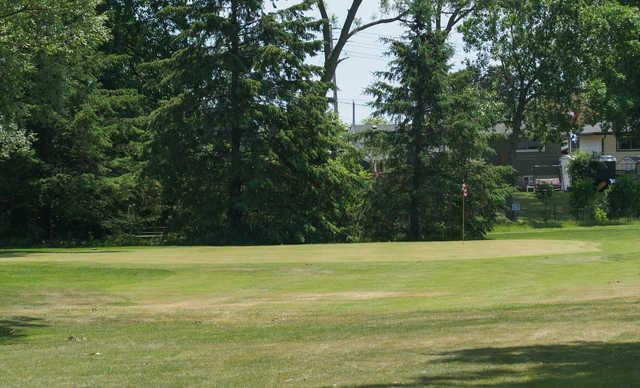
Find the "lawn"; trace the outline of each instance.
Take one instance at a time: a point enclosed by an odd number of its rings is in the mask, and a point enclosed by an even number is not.
[[[640,382],[640,224],[606,227],[526,230],[494,233],[488,241],[438,243],[404,243],[254,247],[196,247],[0,250],[0,386],[420,386],[634,386]]]
[[[522,222],[533,224],[542,224],[552,222],[557,222],[574,220],[570,213],[569,193],[558,191],[553,193],[549,205],[549,209],[545,209],[543,202],[537,198],[535,193],[527,192],[518,192],[514,193],[514,202],[518,203],[521,209],[518,215],[518,219]],[[545,220],[545,215],[550,219]]]

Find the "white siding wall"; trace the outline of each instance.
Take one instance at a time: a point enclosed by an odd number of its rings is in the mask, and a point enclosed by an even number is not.
[[[602,136],[581,136],[580,141],[580,150],[588,152],[593,152],[598,154],[602,154]]]

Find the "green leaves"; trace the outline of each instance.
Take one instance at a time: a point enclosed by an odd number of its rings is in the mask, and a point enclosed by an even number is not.
[[[446,9],[453,9],[454,14],[465,13],[471,3],[467,1],[434,3],[427,1],[413,1],[411,5],[403,39],[391,42],[392,61],[388,71],[379,73],[380,80],[367,89],[375,99],[376,116],[389,116],[397,126],[397,131],[383,136],[369,136],[364,140],[365,152],[379,158],[378,162],[384,166],[381,173],[372,184],[365,203],[363,222],[365,236],[374,239],[455,239],[461,236],[461,185],[465,180],[470,188],[465,225],[470,236],[481,237],[489,230],[495,221],[496,212],[503,202],[506,187],[502,183],[502,175],[482,161],[488,146],[483,132],[490,126],[493,113],[482,100],[488,98],[476,83],[472,72],[451,73],[448,64],[453,50],[446,42],[448,30],[441,22],[451,15]],[[386,141],[385,147],[378,144],[380,140]],[[445,25],[456,24],[454,18]]]
[[[624,5],[617,1],[603,1],[597,5],[584,10],[582,15],[585,31],[583,39],[589,50],[588,64],[591,74],[585,93],[585,99],[590,109],[587,113],[590,121],[604,123],[605,128],[610,128],[619,133],[638,130],[640,121],[637,107],[640,103],[640,95],[638,91],[640,84],[640,11],[636,5]]]
[[[481,53],[479,62],[485,70],[485,76],[489,79],[504,110],[501,121],[507,125],[514,139],[531,136],[541,139],[555,139],[568,129],[567,111],[579,111],[578,103],[575,98],[583,88],[586,75],[581,37],[582,30],[580,16],[582,2],[570,2],[551,0],[535,0],[525,1],[497,0],[478,10],[465,22],[463,30],[467,44]]]
[[[311,2],[269,12],[264,9],[262,1],[227,1],[198,2],[183,6],[180,11],[186,22],[177,33],[182,48],[174,53],[171,60],[160,64],[168,90],[178,91],[179,95],[166,101],[154,114],[153,172],[164,184],[166,202],[177,203],[176,224],[189,239],[211,242],[263,242],[272,243],[346,240],[353,220],[348,207],[354,196],[358,166],[341,137],[344,128],[327,112],[327,102],[317,78],[319,68],[305,63],[308,56],[321,48],[313,34],[319,25],[305,15]]]
[[[34,55],[47,55],[65,57],[71,57],[95,46],[105,39],[107,35],[103,25],[103,18],[95,15],[97,0],[78,0],[74,1],[64,0],[23,0],[17,1],[0,0],[0,72],[3,76],[3,81],[0,87],[0,116],[7,120],[14,120],[25,113],[22,99],[29,85],[29,74],[35,67]]]

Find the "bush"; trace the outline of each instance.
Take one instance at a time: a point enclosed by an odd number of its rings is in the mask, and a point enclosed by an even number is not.
[[[537,186],[535,196],[543,203],[544,207],[543,221],[548,221],[552,216],[556,212],[552,205],[552,200],[554,192],[554,187],[548,184]]]
[[[598,224],[603,224],[608,223],[609,219],[607,211],[608,205],[608,190],[605,192],[596,194],[596,198],[593,202],[591,209],[591,216],[594,222]]]
[[[587,220],[592,214],[588,211],[591,207],[595,198],[596,194],[595,188],[592,181],[589,179],[583,179],[581,180],[575,181],[570,190],[570,202],[572,214],[577,220]]]
[[[636,217],[640,216],[640,181],[634,177],[628,176],[622,176],[616,180],[615,184],[611,186],[608,195],[608,200],[610,216],[613,218],[632,217]]]
[[[588,180],[593,181],[598,173],[599,163],[597,159],[596,154],[579,151],[573,155],[574,157],[569,166],[569,171],[573,182],[576,182]]]

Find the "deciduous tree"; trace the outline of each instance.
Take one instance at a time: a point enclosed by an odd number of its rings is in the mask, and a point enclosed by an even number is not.
[[[484,7],[477,8],[464,24],[465,41],[480,52],[479,62],[486,70],[486,76],[493,84],[496,95],[503,107],[503,116],[501,120],[508,130],[510,145],[509,163],[513,161],[518,141],[526,137],[534,137],[543,141],[549,139],[557,140],[572,128],[569,113],[579,111],[580,104],[579,97],[587,79],[583,44],[581,40],[581,13],[584,1],[540,0],[495,0],[486,3]]]

